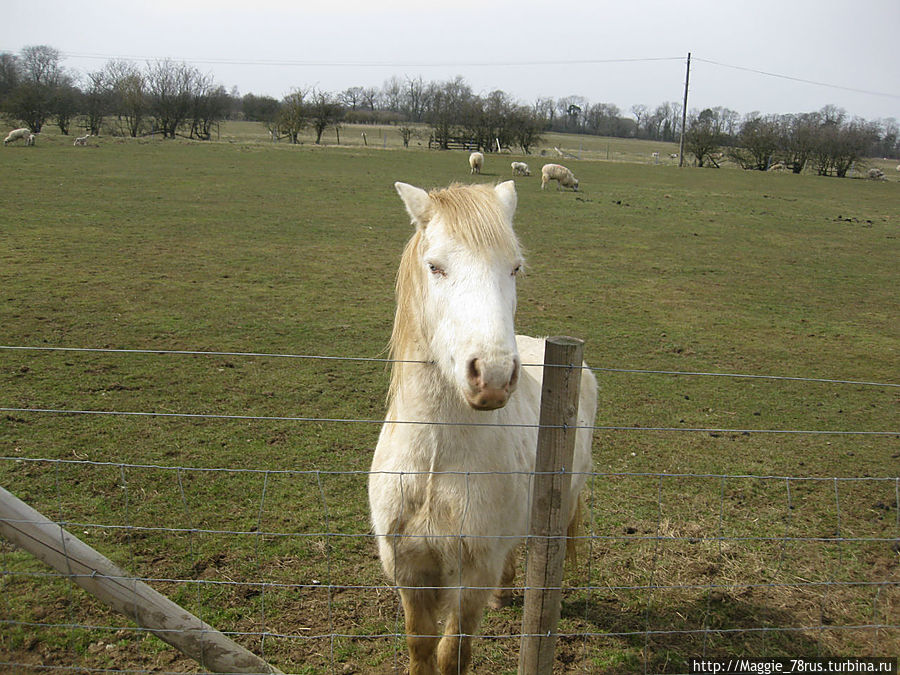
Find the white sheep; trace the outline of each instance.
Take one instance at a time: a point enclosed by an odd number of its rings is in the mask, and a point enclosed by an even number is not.
[[[76,137],[73,144],[75,146],[86,146],[88,139],[93,135],[89,133],[87,135],[80,137]]]
[[[777,162],[768,167],[768,171],[784,171],[787,169],[786,165],[782,162]]]
[[[677,159],[679,158],[679,154],[677,153],[670,153],[669,156],[672,159]]]
[[[542,167],[542,176],[541,189],[543,190],[546,184],[552,180],[558,181],[558,190],[560,186],[564,188],[571,187],[574,191],[578,190],[579,181],[569,169],[559,164],[547,164]]]
[[[872,180],[885,180],[884,172],[878,168],[870,168],[867,173],[867,177]]]
[[[900,172],[900,166],[899,164],[896,168],[897,171]]]
[[[470,173],[473,174],[480,174],[483,167],[484,161],[484,155],[480,152],[472,152],[469,157]]]
[[[33,145],[33,135],[30,129],[26,128],[21,128],[13,130],[9,133],[3,142],[4,146],[11,142],[21,139],[24,139],[26,145]]]
[[[658,163],[660,155],[659,152],[653,152],[652,154],[651,152],[651,157],[654,161],[654,163]]]
[[[512,175],[517,176],[515,175],[530,176],[531,174],[530,169],[526,163],[516,161],[511,163]]]

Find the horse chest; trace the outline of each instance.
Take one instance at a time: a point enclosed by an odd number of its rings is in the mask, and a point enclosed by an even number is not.
[[[384,472],[374,478],[373,505],[384,505],[384,513],[391,513],[390,524],[384,522],[381,530],[439,536],[461,534],[481,536],[523,534],[526,515],[528,487],[527,467],[516,467],[504,445],[498,445],[490,429],[474,429],[461,433],[446,434],[447,429],[433,427],[401,431],[393,435],[406,438],[393,438],[405,452],[394,449],[385,456],[393,459],[378,468]]]

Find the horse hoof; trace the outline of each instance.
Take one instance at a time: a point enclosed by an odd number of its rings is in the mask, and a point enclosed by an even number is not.
[[[492,609],[501,609],[512,604],[513,599],[513,595],[511,591],[507,590],[502,592],[497,592],[493,594],[488,602],[488,606]]]

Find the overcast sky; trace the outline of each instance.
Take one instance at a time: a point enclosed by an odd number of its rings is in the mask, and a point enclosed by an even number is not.
[[[900,116],[900,0],[627,0],[616,2],[597,0],[458,0],[436,3],[420,0],[151,0],[64,0],[3,0],[0,27],[0,51],[19,52],[25,45],[52,45],[64,54],[63,66],[81,74],[101,68],[111,58],[132,58],[139,63],[166,58],[190,63],[230,90],[281,97],[297,86],[338,92],[352,86],[380,86],[392,75],[442,81],[461,74],[477,94],[500,89],[526,104],[542,97],[583,96],[592,103],[613,103],[629,114],[632,105],[682,101],[686,53],[692,52],[689,109],[721,105],[741,112],[785,113],[813,111],[831,103],[870,120]]]

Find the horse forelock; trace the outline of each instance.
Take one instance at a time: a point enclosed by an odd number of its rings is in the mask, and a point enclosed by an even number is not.
[[[423,239],[430,223],[442,222],[446,235],[468,250],[487,258],[495,256],[512,260],[521,258],[521,249],[511,223],[504,211],[492,187],[488,185],[464,185],[454,184],[446,188],[430,191],[426,223],[416,230],[404,249],[398,269],[396,283],[396,310],[389,350],[393,365],[388,399],[392,398],[397,392],[405,365],[396,361],[425,358],[422,348],[428,341],[422,316],[422,306],[426,276],[421,262]]]
[[[520,247],[510,221],[505,213],[491,185],[464,185],[454,184],[446,188],[430,191],[429,196],[432,207],[431,222],[440,218],[448,235],[470,250],[483,255],[498,253],[510,258],[520,257]]]

